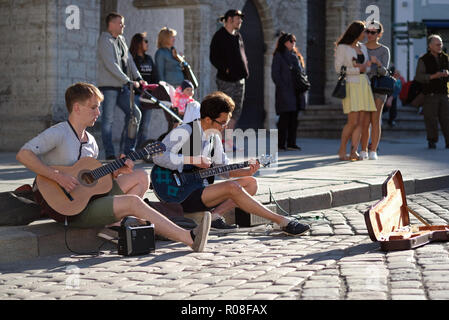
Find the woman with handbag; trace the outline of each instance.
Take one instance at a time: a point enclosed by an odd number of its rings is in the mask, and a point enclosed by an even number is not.
[[[361,160],[357,151],[360,140],[362,128],[362,121],[364,117],[368,116],[368,113],[376,111],[373,96],[366,73],[370,71],[371,63],[369,59],[366,46],[361,42],[365,37],[365,24],[361,21],[354,21],[336,42],[335,61],[335,71],[340,74],[342,67],[346,67],[346,96],[342,100],[343,108],[343,112],[348,115],[347,122],[342,131],[341,138],[341,142],[338,154],[341,160],[350,160],[352,161]],[[349,155],[346,153],[347,143],[351,137],[351,150]]]
[[[375,103],[377,111],[370,113],[369,117],[365,117],[362,125],[361,148],[360,157],[363,159],[377,160],[377,150],[381,135],[381,121],[382,111],[387,98],[387,94],[376,92],[376,88],[372,88]],[[371,64],[371,71],[367,73],[373,85],[374,77],[380,76],[384,77],[388,75],[388,69],[390,61],[390,52],[389,48],[379,42],[379,41],[383,34],[383,27],[381,23],[377,21],[372,21],[366,30],[367,38],[366,46],[370,57]],[[370,136],[370,124],[371,126],[371,143],[368,151],[368,144]]]
[[[295,47],[296,42],[296,38],[293,34],[281,32],[273,57],[271,72],[272,79],[275,84],[276,89],[275,98],[275,106],[276,114],[279,115],[278,128],[278,149],[282,151],[291,150],[298,151],[302,149],[296,143],[297,127],[298,121],[297,121],[299,110],[305,109],[305,92],[297,94],[295,87],[294,78],[292,74],[294,69],[304,71],[304,63],[301,55]]]

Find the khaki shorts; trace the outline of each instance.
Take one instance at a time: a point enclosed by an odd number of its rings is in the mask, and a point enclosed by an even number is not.
[[[113,209],[113,202],[114,196],[125,194],[120,188],[116,180],[113,180],[113,185],[111,191],[106,195],[95,199],[90,201],[86,208],[80,213],[67,219],[69,227],[87,228],[98,227],[103,227],[118,221],[114,214]]]

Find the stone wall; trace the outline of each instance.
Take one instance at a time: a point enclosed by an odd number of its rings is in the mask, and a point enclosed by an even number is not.
[[[0,31],[3,36],[3,41],[0,51],[0,71],[3,80],[0,84],[0,151],[16,151],[28,140],[38,133],[66,116],[64,97],[65,88],[70,84],[76,81],[95,81],[95,58],[96,38],[98,34],[99,12],[99,1],[86,0],[76,1],[80,11],[80,26],[78,30],[70,30],[66,28],[66,20],[69,15],[65,13],[67,7],[73,1],[65,0],[44,0],[22,1],[0,1]]]

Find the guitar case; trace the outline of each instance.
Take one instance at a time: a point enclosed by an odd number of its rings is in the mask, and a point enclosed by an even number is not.
[[[397,170],[390,174],[382,186],[382,199],[368,209],[364,214],[365,221],[369,235],[372,241],[379,242],[381,250],[386,251],[403,250],[407,250],[422,246],[434,241],[449,241],[449,225],[431,225],[417,213],[408,207],[401,172]],[[415,216],[423,225],[410,225],[410,220],[409,213]]]

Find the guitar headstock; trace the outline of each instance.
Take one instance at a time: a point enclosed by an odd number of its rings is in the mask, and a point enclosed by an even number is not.
[[[264,167],[266,167],[270,165],[270,164],[275,162],[275,157],[273,155],[269,154],[270,155],[262,155],[258,158],[258,162]]]
[[[164,152],[166,151],[166,147],[162,142],[158,141],[151,143],[146,145],[143,149],[149,155],[159,154]]]

